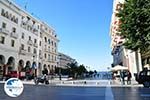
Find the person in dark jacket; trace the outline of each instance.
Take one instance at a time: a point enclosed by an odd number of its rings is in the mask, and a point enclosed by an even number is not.
[[[125,83],[125,72],[124,71],[120,71],[120,75],[122,84],[124,85]]]
[[[127,74],[127,84],[131,84],[131,80],[132,76],[130,71],[128,71]]]

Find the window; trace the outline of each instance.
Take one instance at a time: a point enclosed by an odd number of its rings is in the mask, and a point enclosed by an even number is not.
[[[41,50],[39,50],[39,55],[41,55]]]
[[[1,36],[0,39],[0,43],[3,44],[4,44],[5,40],[5,37]]]
[[[13,40],[11,40],[11,46],[14,47],[15,43],[15,41]]]
[[[16,33],[16,28],[13,27],[12,30],[12,32]]]
[[[34,43],[37,43],[37,41],[38,40],[34,39]]]
[[[42,33],[40,31],[40,37],[42,37]]]
[[[48,39],[48,43],[50,44],[50,39]]]
[[[5,13],[5,17],[8,18],[9,18],[9,15],[7,10]]]
[[[41,42],[40,40],[39,46],[41,46]]]
[[[52,44],[53,47],[53,41],[51,42]]]
[[[52,62],[54,59],[52,54],[52,56]]]
[[[50,47],[49,45],[48,50],[50,53]]]
[[[22,39],[24,39],[24,33],[22,33]]]
[[[55,47],[57,46],[55,41],[55,45],[54,43]]]
[[[4,28],[5,30],[6,26],[6,23],[3,22],[2,24],[2,28]]]
[[[45,60],[47,57],[46,52],[45,54]]]
[[[55,61],[57,61],[57,57],[55,55]]]
[[[29,40],[31,40],[31,36],[29,36]]]
[[[48,54],[48,60],[50,60],[50,54]]]
[[[48,30],[46,26],[45,28],[46,32]]]
[[[47,38],[45,36],[45,42],[47,42]]]
[[[33,53],[36,54],[37,53],[35,47]]]
[[[31,52],[31,48],[29,46],[28,48],[28,52]]]
[[[24,50],[24,44],[21,44],[21,50]]]
[[[14,21],[17,25],[18,23],[18,19],[17,17]]]
[[[1,14],[3,16],[5,16],[5,11],[6,10],[2,9]]]

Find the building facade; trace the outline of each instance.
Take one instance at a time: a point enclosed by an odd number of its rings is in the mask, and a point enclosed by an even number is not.
[[[76,61],[76,60],[65,54],[61,53],[59,53],[58,56],[59,63],[57,64],[60,66],[57,66],[64,69],[68,68],[68,64],[75,63]]]
[[[125,48],[122,44],[124,43],[125,39],[117,34],[118,32],[119,26],[121,22],[120,21],[118,17],[116,16],[119,10],[120,8],[121,10],[123,3],[124,5],[124,0],[114,0],[113,7],[113,11],[111,23],[110,27],[111,43],[112,52],[111,53],[113,57],[113,62],[112,67],[118,65],[126,66],[131,72],[133,77],[133,74],[138,72],[142,70],[141,60],[141,56],[140,53],[136,54],[136,53],[130,50]]]
[[[12,2],[8,0],[0,0],[0,69],[1,75],[4,74],[6,75],[9,71],[15,71],[19,72],[24,71],[28,69],[32,69],[32,73],[35,75],[40,75],[44,67],[48,68],[49,72],[53,71],[56,66],[57,68],[57,58],[58,52],[57,54],[58,42],[59,42],[56,34],[55,30],[42,21],[37,19],[22,9]]]

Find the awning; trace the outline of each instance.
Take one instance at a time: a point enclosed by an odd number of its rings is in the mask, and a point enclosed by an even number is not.
[[[112,71],[117,71],[124,70],[128,70],[128,68],[124,66],[118,65],[117,65],[110,70]]]

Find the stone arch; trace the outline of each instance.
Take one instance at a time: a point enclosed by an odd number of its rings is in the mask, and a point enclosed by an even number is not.
[[[3,65],[5,64],[5,57],[2,55],[0,55],[0,64]]]
[[[15,68],[15,58],[11,56],[11,57],[8,58],[7,64],[8,68],[8,72],[14,70]]]

